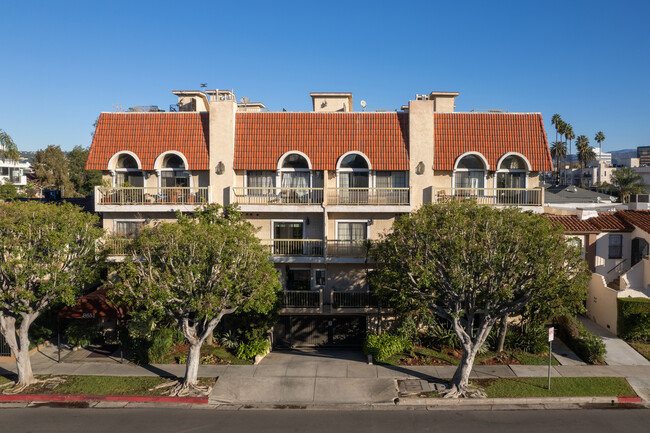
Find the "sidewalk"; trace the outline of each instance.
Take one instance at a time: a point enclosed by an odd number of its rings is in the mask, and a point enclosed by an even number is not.
[[[318,351],[302,351],[282,352],[273,352],[258,365],[232,365],[200,366],[199,375],[203,377],[219,377],[208,400],[214,404],[310,404],[365,404],[392,403],[397,394],[396,379],[420,379],[427,380],[452,378],[456,366],[387,366],[369,365],[353,356],[342,359],[330,353],[320,356]],[[152,365],[138,366],[126,363],[120,364],[119,359],[106,362],[90,362],[56,363],[56,348],[50,347],[32,356],[32,365],[35,374],[134,376],[182,376],[186,367],[182,365]],[[607,365],[603,366],[581,365],[558,365],[551,368],[552,377],[625,377],[645,401],[650,401],[650,365],[640,366]],[[547,377],[548,366],[498,365],[494,366],[474,366],[470,378]],[[0,363],[0,374],[15,372],[15,363]]]

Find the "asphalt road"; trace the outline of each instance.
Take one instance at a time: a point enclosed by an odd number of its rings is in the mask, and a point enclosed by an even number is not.
[[[263,432],[307,432],[311,433],[330,432],[388,432],[392,433],[413,432],[463,432],[500,433],[515,432],[519,433],[554,432],[588,433],[647,432],[650,425],[650,409],[609,409],[555,410],[479,411],[408,411],[404,410],[362,411],[325,411],[292,409],[280,410],[248,410],[232,411],[189,409],[81,409],[41,407],[37,408],[0,408],[0,432],[90,432],[95,433],[136,432],[140,433]]]

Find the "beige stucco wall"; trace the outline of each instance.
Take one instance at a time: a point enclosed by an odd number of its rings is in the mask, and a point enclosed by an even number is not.
[[[625,233],[615,232],[611,233],[610,232],[597,234],[596,247],[595,272],[604,276],[608,283],[615,279],[619,275],[615,272],[608,272],[624,260],[627,260],[627,265],[620,265],[629,268],[631,247],[631,233]],[[618,259],[609,259],[609,235],[616,235],[621,234],[623,242],[622,249],[622,258]]]
[[[259,229],[257,236],[261,239],[273,239],[273,223],[284,221],[303,221],[304,237],[306,239],[324,239],[323,228],[323,213],[275,213],[271,214],[265,213],[247,213],[242,214],[248,221]]]
[[[602,327],[607,329],[614,333],[617,333],[617,291],[606,286],[603,276],[593,273],[589,284],[589,288],[586,306],[587,308],[587,316]]]
[[[370,239],[378,239],[381,233],[385,233],[390,230],[395,219],[395,215],[391,214],[373,213],[337,213],[328,213],[328,225],[327,229],[328,235],[328,239],[333,240],[337,239],[337,234],[336,230],[337,222],[342,221],[352,221],[365,222],[372,221],[369,226],[368,237]]]
[[[367,290],[366,275],[366,270],[364,265],[346,265],[342,264],[338,265],[330,264],[327,268],[327,287],[329,290],[340,291],[363,291]]]
[[[434,107],[434,101],[409,101],[409,161],[410,167],[409,174],[409,178],[411,189],[411,204],[414,209],[420,207],[421,205],[432,201],[432,185],[434,185],[433,155],[435,146],[434,141],[434,123],[433,119]],[[424,166],[423,173],[419,175],[415,172],[420,161]]]
[[[210,101],[209,130],[209,168],[209,182],[212,189],[212,201],[223,205],[228,204],[230,192],[229,188],[235,185],[234,156],[235,118],[235,114],[237,110],[237,104],[235,99],[220,100]],[[223,174],[217,175],[215,169],[220,161],[223,164],[225,169]]]

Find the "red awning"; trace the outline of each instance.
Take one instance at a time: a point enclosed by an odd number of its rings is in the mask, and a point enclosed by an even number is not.
[[[115,319],[122,318],[126,315],[123,309],[114,305],[106,296],[106,288],[101,288],[80,298],[75,306],[66,306],[58,314],[58,318],[77,319],[83,319],[106,318]]]

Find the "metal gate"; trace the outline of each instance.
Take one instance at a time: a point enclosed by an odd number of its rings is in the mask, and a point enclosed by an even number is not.
[[[0,356],[11,356],[11,352],[10,348],[2,334],[0,334]]]
[[[283,316],[274,328],[274,340],[279,347],[358,347],[362,345],[366,334],[366,316]]]

